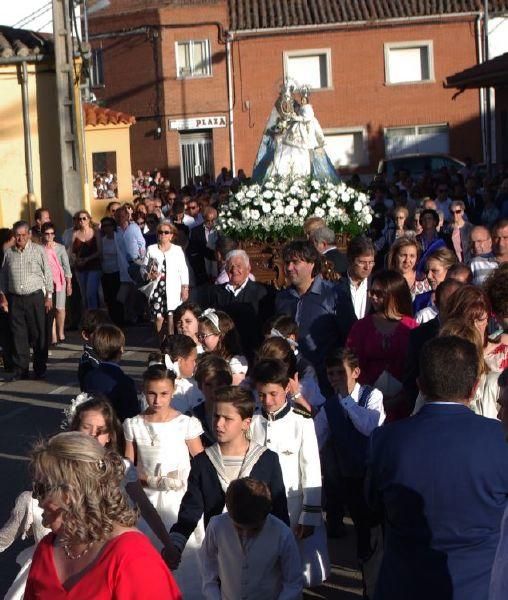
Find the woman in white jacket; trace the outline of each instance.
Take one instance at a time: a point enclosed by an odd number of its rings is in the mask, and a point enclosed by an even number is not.
[[[157,237],[158,243],[149,246],[144,260],[144,264],[141,270],[142,274],[147,281],[152,282],[152,288],[149,294],[150,313],[153,319],[157,331],[163,338],[168,333],[173,334],[173,324],[172,313],[181,303],[188,300],[189,286],[189,273],[182,247],[172,243],[178,232],[170,220],[164,219],[160,223],[157,229]]]

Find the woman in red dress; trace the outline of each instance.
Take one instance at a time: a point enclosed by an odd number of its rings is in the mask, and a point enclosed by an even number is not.
[[[39,544],[34,555],[24,596],[25,600],[110,600],[115,599],[146,600],[150,599],[181,600],[181,595],[166,565],[145,536],[133,527],[138,517],[129,507],[119,485],[123,475],[124,465],[119,455],[102,447],[95,438],[80,432],[68,432],[59,434],[35,447],[32,456],[32,466],[34,477],[34,494],[43,510],[43,524],[52,530]]]
[[[374,385],[380,376],[385,372],[384,404],[386,413],[386,421],[395,420],[409,414],[409,410],[405,410],[404,403],[397,400],[397,381],[402,381],[410,333],[418,325],[412,317],[412,306],[410,290],[404,277],[398,272],[391,270],[384,270],[374,275],[369,292],[373,312],[354,324],[349,334],[346,345],[354,350],[359,359],[361,372],[359,379],[360,384]],[[379,382],[376,387],[383,387]]]

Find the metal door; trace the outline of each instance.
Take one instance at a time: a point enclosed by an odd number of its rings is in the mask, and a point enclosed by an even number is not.
[[[182,186],[199,181],[203,175],[207,174],[214,178],[213,152],[212,132],[200,132],[198,133],[180,133],[180,149],[181,183]]]

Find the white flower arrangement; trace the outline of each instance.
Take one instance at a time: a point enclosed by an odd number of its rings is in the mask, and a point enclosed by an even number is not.
[[[94,397],[83,392],[82,392],[72,399],[69,406],[63,409],[64,418],[61,424],[61,429],[66,430],[70,427],[74,418],[77,408],[83,403],[94,399]]]
[[[367,195],[347,186],[342,182],[338,184],[309,178],[295,178],[290,180],[278,177],[267,180],[264,184],[253,184],[242,188],[235,194],[231,194],[228,201],[220,208],[217,228],[222,232],[238,240],[285,240],[303,236],[303,224],[308,217],[313,216],[324,218],[328,226],[337,233],[356,235],[364,231],[372,221],[372,213]]]

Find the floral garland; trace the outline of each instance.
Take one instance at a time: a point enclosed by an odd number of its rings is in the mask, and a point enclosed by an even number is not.
[[[314,216],[323,218],[329,227],[337,233],[356,235],[364,231],[372,221],[372,212],[367,195],[343,184],[309,178],[297,178],[293,179],[277,177],[268,180],[262,184],[253,184],[243,187],[235,193],[231,193],[228,201],[219,210],[218,229],[225,234],[239,240],[256,240],[260,241],[292,239],[303,235],[303,224],[308,217]]]

